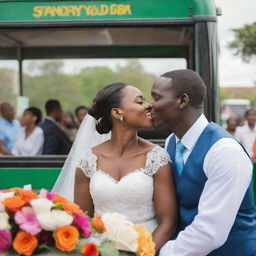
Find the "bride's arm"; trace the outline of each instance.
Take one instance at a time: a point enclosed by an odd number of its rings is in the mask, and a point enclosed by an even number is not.
[[[85,175],[80,168],[77,168],[76,171],[75,182],[74,195],[74,199],[75,203],[79,205],[83,211],[87,212],[90,217],[93,217],[94,213],[93,201],[92,200],[90,193],[89,187],[90,179],[87,177]]]
[[[176,193],[174,181],[170,164],[163,166],[159,168],[154,177],[154,202],[156,213],[157,220],[159,224],[153,233],[153,239],[156,245],[156,249],[157,251],[172,237],[176,234],[178,221],[178,209]]]

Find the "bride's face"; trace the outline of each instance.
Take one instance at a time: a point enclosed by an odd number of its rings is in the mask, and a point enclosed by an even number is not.
[[[124,88],[122,92],[122,96],[120,109],[124,118],[126,124],[133,127],[138,128],[136,129],[143,128],[151,128],[152,126],[152,121],[151,112],[149,106],[149,104],[145,102],[144,98],[141,91],[137,88],[129,85]]]

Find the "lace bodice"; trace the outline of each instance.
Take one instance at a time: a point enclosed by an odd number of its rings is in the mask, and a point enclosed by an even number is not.
[[[170,160],[168,153],[159,146],[155,146],[152,150],[147,153],[145,168],[141,168],[129,173],[121,178],[120,181],[117,181],[104,171],[97,169],[97,156],[91,151],[86,152],[82,158],[78,166],[90,180],[90,193],[94,202],[95,215],[101,215],[107,212],[117,212],[127,216],[130,220],[136,224],[144,224],[151,233],[153,231],[157,224],[155,220],[155,211],[153,201],[153,191],[154,193],[153,178],[154,174],[158,171],[160,167],[166,165]]]

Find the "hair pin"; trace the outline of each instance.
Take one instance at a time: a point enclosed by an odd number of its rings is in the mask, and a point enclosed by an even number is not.
[[[100,118],[96,120],[96,125],[100,124],[100,123],[102,119],[101,116]]]

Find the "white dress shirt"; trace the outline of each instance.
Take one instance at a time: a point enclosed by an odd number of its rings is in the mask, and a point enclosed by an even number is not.
[[[14,155],[25,156],[30,156],[39,155],[43,152],[42,151],[44,140],[44,136],[43,131],[40,127],[36,127],[32,133],[26,138],[25,137],[25,128],[22,128],[20,133],[18,134],[17,139],[14,145],[12,152]]]
[[[198,213],[191,224],[178,234],[177,238],[166,243],[160,252],[160,256],[204,256],[223,245],[227,239],[246,191],[250,183],[252,174],[252,165],[250,160],[241,147],[234,139],[228,138],[222,138],[215,143],[206,154],[203,164],[203,169],[207,178],[206,182],[199,201],[198,209]],[[183,157],[185,163],[189,155],[192,151],[199,137],[207,125],[209,123],[203,114],[198,119],[182,138],[181,141],[186,147]],[[166,139],[166,149],[170,139],[171,135]],[[180,140],[176,136],[176,141]]]
[[[237,127],[234,136],[244,147],[248,153],[252,158],[253,155],[253,144],[256,138],[256,124],[253,130],[248,126],[248,122],[245,122],[245,125],[241,127]]]

